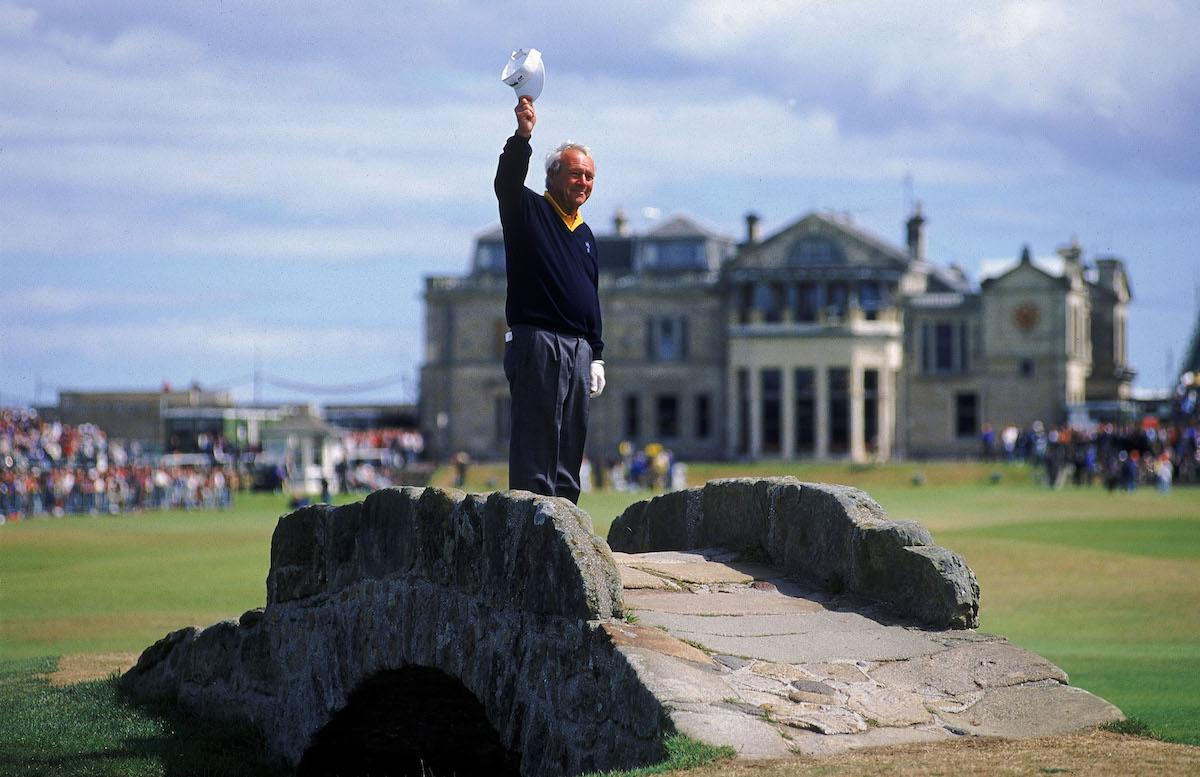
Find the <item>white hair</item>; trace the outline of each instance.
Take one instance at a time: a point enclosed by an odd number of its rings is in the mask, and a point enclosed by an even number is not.
[[[547,155],[545,163],[547,188],[549,188],[550,177],[558,171],[561,165],[563,155],[569,150],[575,150],[579,152],[585,157],[593,158],[589,148],[585,145],[568,140],[562,143]]]

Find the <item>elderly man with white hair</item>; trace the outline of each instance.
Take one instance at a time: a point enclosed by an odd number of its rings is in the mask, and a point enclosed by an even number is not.
[[[509,461],[509,488],[566,498],[577,503],[581,488],[579,478],[586,436],[589,400],[602,392],[605,383],[601,315],[598,294],[598,267],[596,239],[578,211],[592,193],[595,165],[587,146],[565,142],[547,157],[545,192],[539,195],[523,185],[532,153],[530,139],[537,119],[532,100],[525,95],[515,108],[517,128],[500,155],[495,184],[504,236],[507,278],[506,319],[510,330],[505,335],[504,368],[513,401]]]

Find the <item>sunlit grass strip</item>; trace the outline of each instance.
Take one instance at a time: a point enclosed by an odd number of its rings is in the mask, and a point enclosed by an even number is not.
[[[677,733],[666,738],[663,743],[666,754],[666,759],[657,764],[630,770],[617,770],[599,773],[592,773],[584,777],[639,777],[700,767],[720,761],[732,759],[736,756],[736,750],[727,746],[712,746]]]

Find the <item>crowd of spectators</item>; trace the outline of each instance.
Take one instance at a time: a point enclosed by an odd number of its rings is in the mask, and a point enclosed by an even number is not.
[[[154,463],[135,445],[128,446],[109,439],[103,431],[91,423],[74,426],[43,420],[34,410],[0,409],[0,521],[32,516],[75,514],[115,514],[132,511],[230,507],[240,479],[236,469],[211,462],[182,464],[177,457],[161,457]]]
[[[1044,471],[1046,483],[1055,489],[1071,481],[1076,487],[1100,484],[1109,490],[1133,491],[1140,486],[1154,486],[1168,492],[1173,484],[1200,484],[1200,410],[1197,399],[1200,388],[1200,380],[1188,372],[1182,377],[1171,398],[1168,417],[1147,416],[1136,422],[1095,424],[1081,429],[1068,426],[1048,427],[1037,421],[1025,430],[1009,425],[997,431],[985,424],[981,435],[982,455],[986,460],[1025,461]]]
[[[335,471],[340,492],[368,491],[391,486],[403,481],[401,473],[418,462],[424,451],[424,440],[420,431],[414,428],[389,427],[376,429],[347,431],[342,438],[342,450],[335,455]]]
[[[677,459],[671,450],[656,442],[649,443],[638,449],[630,441],[622,441],[618,447],[617,456],[608,460],[603,468],[595,470],[585,456],[584,466],[581,470],[581,484],[586,484],[588,491],[593,482],[600,488],[610,488],[617,491],[653,490],[662,491],[687,489],[687,466]]]

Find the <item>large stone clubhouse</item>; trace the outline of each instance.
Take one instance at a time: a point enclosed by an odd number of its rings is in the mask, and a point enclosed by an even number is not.
[[[608,235],[598,235],[608,389],[592,403],[587,453],[594,462],[612,459],[623,440],[638,446],[658,441],[683,459],[841,458],[857,462],[976,453],[982,426],[1059,424],[1086,412],[1100,418],[1129,398],[1133,371],[1128,362],[1125,331],[1131,287],[1121,258],[1085,256],[1076,240],[1060,248],[1054,268],[1033,262],[1027,247],[1010,268],[975,285],[959,267],[934,264],[925,255],[924,219],[918,205],[906,223],[905,248],[863,230],[846,217],[814,212],[761,240],[756,215],[747,215],[744,242],[713,233],[685,216],[672,217],[645,234],[633,235],[619,211]],[[465,451],[477,459],[507,458],[509,391],[502,369],[506,257],[499,227],[478,236],[468,275],[425,279],[425,361],[421,368],[420,417],[434,455]]]

